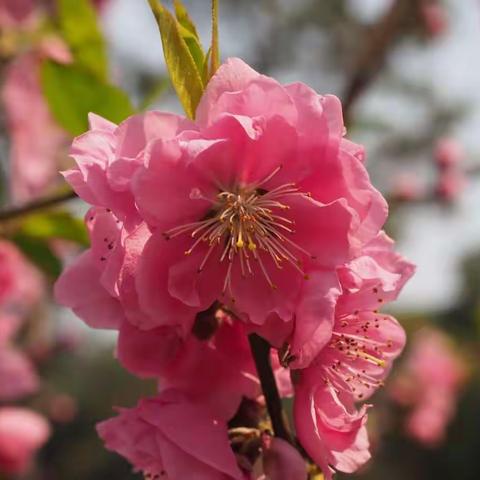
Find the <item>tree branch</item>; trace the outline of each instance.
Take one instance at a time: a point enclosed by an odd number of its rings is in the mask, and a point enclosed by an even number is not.
[[[33,201],[21,206],[0,211],[0,222],[12,220],[25,215],[41,210],[52,207],[67,201],[77,198],[77,194],[73,191],[69,190],[69,191],[50,197]]]
[[[294,443],[290,433],[285,423],[282,404],[270,362],[270,346],[268,342],[256,334],[250,334],[249,339],[250,346],[255,362],[257,371],[261,384],[262,390],[266,400],[267,408],[272,424],[274,434],[293,445]]]
[[[412,19],[415,20],[419,2],[416,0],[396,0],[393,4],[391,8],[370,31],[366,39],[362,50],[355,65],[349,82],[342,97],[345,121],[346,125],[350,122],[351,111],[354,104],[364,91],[376,77],[385,61],[390,48],[394,42]]]

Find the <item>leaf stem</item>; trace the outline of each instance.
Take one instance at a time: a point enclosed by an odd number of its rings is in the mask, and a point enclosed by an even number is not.
[[[220,63],[219,41],[218,24],[218,0],[212,0],[212,29],[211,52],[211,69],[210,76],[213,76],[218,68]]]

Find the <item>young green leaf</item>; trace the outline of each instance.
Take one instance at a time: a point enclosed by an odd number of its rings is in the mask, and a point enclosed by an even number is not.
[[[158,0],[148,0],[155,17],[160,30],[161,37],[165,59],[172,83],[177,93],[179,99],[186,113],[190,118],[194,118],[196,109],[203,93],[204,88],[201,73],[183,35],[187,31],[191,33],[187,27],[182,28],[179,22]]]
[[[93,75],[84,71],[75,65],[63,65],[47,60],[42,64],[41,75],[42,90],[52,113],[58,124],[73,135],[78,135],[88,130],[88,121],[87,116],[89,112],[94,112],[114,122],[118,123],[135,112],[128,97],[121,89],[103,82]]]
[[[196,27],[194,23],[190,17],[186,8],[182,3],[181,0],[174,0],[175,15],[179,23],[191,33],[195,37],[199,40],[199,36]]]
[[[75,63],[96,76],[101,79],[106,80],[108,71],[107,53],[104,38],[98,25],[96,12],[90,0],[57,0],[58,21],[60,30],[63,36],[70,48],[74,57]]]
[[[193,57],[199,71],[201,73],[205,59],[205,54],[195,25],[189,15],[187,10],[180,0],[174,0],[175,15],[178,23],[180,33],[185,41]]]

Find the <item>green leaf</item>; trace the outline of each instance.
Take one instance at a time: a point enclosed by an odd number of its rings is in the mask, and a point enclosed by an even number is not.
[[[108,84],[100,80],[92,74],[88,73],[73,65],[61,65],[47,59],[42,65],[41,76],[42,90],[54,117],[61,126],[73,135],[78,135],[88,130],[88,113],[94,112],[116,123],[120,122],[135,112],[126,93],[117,87]]]
[[[204,87],[200,71],[192,54],[181,32],[189,31],[185,27],[181,31],[180,24],[166,8],[156,0],[148,0],[160,30],[161,37],[165,59],[172,83],[177,93],[179,99],[186,113],[190,118],[194,118],[196,109],[203,93]]]
[[[185,28],[195,37],[199,40],[199,36],[196,27],[194,23],[190,17],[186,8],[182,3],[181,0],[174,0],[174,4],[175,14],[178,21],[181,25]]]
[[[201,72],[205,61],[205,54],[195,25],[189,15],[187,10],[180,0],[175,0],[174,3],[175,13],[180,33],[185,41],[196,64],[198,71]]]
[[[64,211],[50,211],[27,216],[23,221],[19,230],[23,234],[33,238],[42,239],[49,239],[54,238],[68,240],[84,246],[89,246],[89,240],[84,223],[83,221],[72,216],[71,213]]]
[[[206,53],[204,63],[202,69],[202,77],[205,85],[208,84],[209,79],[211,78],[210,71],[210,59],[212,51],[211,46]]]
[[[62,265],[60,261],[52,251],[46,239],[40,239],[18,232],[13,236],[12,240],[19,248],[29,260],[42,270],[46,274],[54,278],[58,277],[62,270]]]
[[[90,0],[57,0],[58,21],[60,30],[64,38],[69,46],[75,59],[75,63],[96,76],[100,79],[106,80],[108,71],[107,52],[105,42],[102,34],[97,22],[97,14]]]
[[[205,59],[205,55],[202,47],[198,38],[193,35],[190,31],[185,28],[180,24],[178,24],[178,28],[180,33],[188,48],[195,62],[198,71],[201,72]]]

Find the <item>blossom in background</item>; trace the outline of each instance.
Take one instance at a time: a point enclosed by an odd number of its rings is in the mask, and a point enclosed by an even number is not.
[[[434,153],[434,159],[436,163],[438,171],[436,189],[436,194],[442,199],[446,201],[452,201],[457,200],[465,188],[467,181],[467,177],[463,166],[463,162],[465,158],[465,153],[461,144],[455,139],[448,137],[442,137],[436,143]]]
[[[15,202],[25,201],[43,194],[57,177],[57,170],[61,156],[62,149],[67,143],[68,135],[55,123],[41,90],[40,79],[40,68],[42,57],[52,58],[57,61],[65,63],[71,61],[71,57],[65,45],[58,39],[53,37],[44,39],[37,50],[21,54],[8,65],[5,80],[1,94],[5,108],[11,144],[10,151],[10,168],[12,196]]]
[[[448,337],[439,331],[431,328],[425,328],[416,333],[406,360],[399,374],[392,383],[389,389],[391,396],[400,404],[412,407],[407,417],[405,428],[409,435],[429,447],[437,447],[445,438],[447,426],[455,414],[457,399],[467,376],[466,366],[459,355],[454,350]]]
[[[426,33],[431,37],[435,38],[445,34],[449,26],[449,20],[447,11],[441,0],[423,0],[420,6],[420,13],[422,22],[423,22]]]
[[[450,202],[457,200],[464,191],[467,183],[467,178],[465,174],[462,170],[450,168],[440,172],[437,182],[436,189],[436,194],[443,200]]]
[[[465,153],[461,144],[453,138],[449,137],[443,137],[436,141],[434,152],[434,159],[439,168],[442,169],[459,166],[463,161],[465,157]]]
[[[420,200],[424,196],[425,188],[421,184],[417,176],[408,172],[403,172],[398,174],[393,178],[393,182],[391,188],[391,195],[394,200],[402,201],[406,202]]]
[[[16,246],[8,241],[2,240],[0,243],[0,313],[6,315],[9,328],[14,328],[18,323],[23,314],[27,312],[41,297],[43,293],[43,282],[39,272],[26,260]]]
[[[35,367],[30,359],[15,343],[15,338],[27,315],[40,299],[43,292],[43,283],[39,273],[23,256],[14,245],[6,241],[0,241],[0,400],[3,404],[21,400],[37,391],[40,384]],[[39,415],[26,409],[3,405],[0,409],[0,473],[21,473],[28,468],[31,458],[46,440],[49,434],[48,423]]]
[[[392,317],[377,312],[380,306],[393,300],[413,272],[413,266],[393,251],[393,243],[381,230],[388,211],[384,198],[373,187],[363,164],[365,154],[362,147],[346,140],[340,102],[334,96],[320,96],[304,84],[283,85],[254,71],[239,59],[229,59],[211,79],[198,108],[195,123],[174,114],[151,112],[131,117],[118,126],[91,114],[89,131],[74,140],[71,152],[77,166],[63,174],[77,194],[92,206],[85,218],[92,246],[68,266],[54,288],[58,302],[69,307],[91,327],[119,330],[117,357],[124,366],[138,376],[158,379],[159,397],[141,401],[135,409],[121,410],[119,416],[98,426],[107,447],[127,457],[138,470],[155,477],[165,471],[169,478],[244,478],[254,474],[256,459],[237,456],[243,471],[234,468],[225,423],[232,419],[244,399],[264,406],[247,337],[253,332],[267,339],[282,358],[272,362],[282,396],[290,396],[295,389],[295,424],[300,442],[330,479],[332,468],[352,472],[369,458],[365,406],[358,409],[354,404],[378,388],[404,343],[403,331]],[[204,425],[201,436],[195,425],[181,437],[171,438],[171,430],[183,411],[192,411],[222,429],[222,439],[215,435],[216,451],[207,449],[208,427]],[[255,452],[265,454],[264,475],[274,471],[289,454],[283,445],[257,443]],[[306,473],[291,465],[299,479]],[[171,443],[186,442],[181,451]]]
[[[35,0],[0,0],[0,26],[4,28],[14,28],[23,27],[29,24],[33,19],[35,7]]]
[[[25,473],[29,466],[33,456],[36,452],[47,440],[50,434],[50,429],[46,420],[41,416],[34,412],[24,408],[12,407],[0,407],[0,472],[12,474],[20,474]]]

